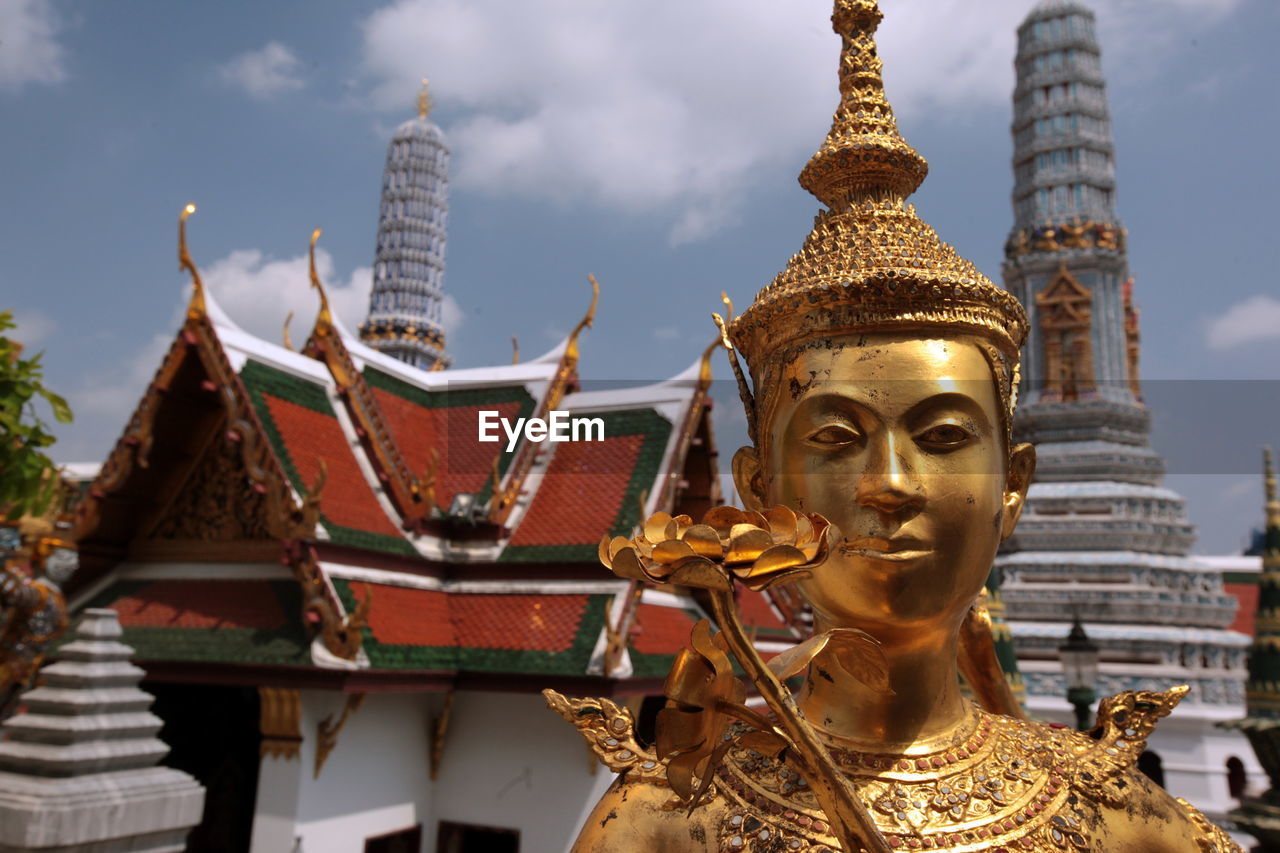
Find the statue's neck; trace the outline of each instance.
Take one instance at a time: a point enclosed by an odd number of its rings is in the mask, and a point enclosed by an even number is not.
[[[809,722],[836,737],[877,744],[907,744],[948,734],[966,721],[970,707],[959,691],[957,669],[958,632],[948,626],[936,631],[910,631],[896,637],[877,632],[888,660],[891,695],[877,690],[848,675],[826,652],[817,656],[811,665],[804,685],[796,699]],[[819,620],[814,629],[819,632],[832,628]]]

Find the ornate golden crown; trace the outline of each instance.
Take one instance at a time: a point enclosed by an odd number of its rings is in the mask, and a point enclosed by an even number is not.
[[[883,90],[882,69],[873,36],[882,16],[875,0],[836,0],[831,23],[843,40],[839,74],[841,99],[825,142],[800,173],[799,182],[830,209],[819,212],[805,244],[784,269],[728,327],[729,338],[744,355],[759,389],[767,357],[789,345],[821,334],[937,327],[978,334],[993,342],[1012,366],[1028,331],[1026,315],[1016,298],[994,285],[922,221],[906,200],[928,174],[926,160],[902,138]]]

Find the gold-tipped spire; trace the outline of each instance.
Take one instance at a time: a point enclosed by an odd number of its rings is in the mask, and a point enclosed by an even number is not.
[[[322,233],[322,229],[318,228],[313,231],[309,245],[309,272],[311,284],[319,293],[321,306],[315,322],[315,330],[319,331],[334,324],[327,295],[317,271],[315,256],[315,246]]]
[[[926,160],[900,136],[894,115],[884,92],[881,62],[873,36],[883,16],[874,0],[837,0],[831,19],[833,28],[842,40],[839,74],[840,101],[827,139],[798,176],[801,184],[834,211],[844,210],[864,199],[905,198],[917,189],[929,171]]]
[[[583,329],[592,327],[600,292],[598,283],[594,275],[588,273],[588,279],[593,291],[592,299],[587,312],[570,334],[566,352],[565,358],[576,364],[579,355],[578,338]]]
[[[203,283],[197,268],[188,251],[186,237],[186,219],[197,210],[194,203],[188,203],[181,209],[179,221],[179,244],[178,251],[179,255],[180,269],[188,271],[192,279],[193,289],[192,295],[188,305],[187,314],[188,318],[195,319],[207,316],[207,310],[204,287]]]
[[[420,91],[417,97],[418,118],[426,118],[430,111],[432,104],[429,92],[429,81],[426,77],[422,78]]]

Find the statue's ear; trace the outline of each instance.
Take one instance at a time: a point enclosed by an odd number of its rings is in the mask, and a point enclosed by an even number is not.
[[[1001,529],[1001,540],[1007,539],[1012,533],[1024,507],[1029,487],[1035,471],[1036,455],[1034,446],[1023,442],[1012,449],[1010,459],[1003,501],[1003,517]]]
[[[763,482],[758,452],[754,446],[745,446],[738,449],[733,458],[732,471],[736,487],[745,509],[762,513],[765,503]]]

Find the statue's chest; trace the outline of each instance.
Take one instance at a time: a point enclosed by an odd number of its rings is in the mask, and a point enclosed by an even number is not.
[[[968,743],[947,751],[921,756],[870,756],[836,750],[832,754],[851,779],[886,839],[895,850],[1014,851],[1091,851],[1089,827],[1097,822],[1094,808],[1070,790],[1071,752],[1058,742],[1032,739],[1021,726],[1006,730],[980,729]],[[808,784],[792,767],[748,750],[735,750],[729,755],[715,781],[725,807],[718,825],[719,850],[779,853],[834,851],[840,849]]]

